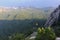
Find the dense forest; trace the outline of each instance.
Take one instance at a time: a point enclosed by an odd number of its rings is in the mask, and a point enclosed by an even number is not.
[[[37,29],[39,27],[43,26],[46,20],[35,20],[35,19],[34,20],[12,20],[12,21],[11,20],[8,21],[8,20],[0,20],[0,36],[1,38],[0,39],[6,40],[5,39],[8,40],[8,39],[6,39],[6,38],[8,38],[8,36],[11,36],[12,34],[15,34],[15,33],[24,33],[25,34],[25,36],[28,36],[27,34],[29,34],[29,32],[33,32],[33,30]],[[35,24],[37,23],[38,25]],[[36,28],[34,29],[34,28]],[[7,37],[5,38],[5,37]]]

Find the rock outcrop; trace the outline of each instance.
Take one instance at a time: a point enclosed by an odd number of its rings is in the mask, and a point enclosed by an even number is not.
[[[56,26],[57,24],[58,22],[59,24],[60,18],[60,6],[59,4],[58,8],[57,8],[51,13],[46,22],[44,26],[46,27],[51,26]]]

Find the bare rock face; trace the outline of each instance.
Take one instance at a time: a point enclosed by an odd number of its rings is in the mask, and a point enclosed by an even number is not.
[[[44,26],[45,27],[49,27],[49,26],[53,28],[56,34],[56,36],[60,37],[60,6],[59,4],[58,8],[57,8],[51,13],[46,22]]]
[[[46,27],[51,26],[55,26],[59,24],[56,24],[60,22],[60,6],[59,4],[58,8],[57,8],[51,13],[46,22],[44,26]]]

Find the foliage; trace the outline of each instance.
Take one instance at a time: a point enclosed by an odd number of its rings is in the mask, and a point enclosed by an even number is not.
[[[21,34],[17,33],[9,37],[9,40],[24,40],[25,39],[24,34]]]
[[[43,28],[38,28],[37,35],[35,40],[55,40],[56,36],[53,30],[51,29],[53,28],[47,27],[45,28],[41,27]]]
[[[28,20],[26,19],[26,20],[0,20],[0,40],[5,40],[5,39],[8,40],[8,36],[11,36],[12,34],[15,34],[17,31],[18,33],[24,33],[25,36],[29,36],[33,32],[33,26],[35,28],[35,26],[32,24],[35,23],[35,21],[37,22],[39,22],[39,26],[40,26],[45,23],[45,20],[44,19],[34,19],[32,20],[32,19],[31,20]],[[36,20],[34,21],[34,20]]]
[[[33,33],[33,30],[29,30],[29,31],[25,33],[25,37],[26,37]]]
[[[60,26],[56,26],[55,28],[54,26],[54,30],[57,37],[60,37]]]

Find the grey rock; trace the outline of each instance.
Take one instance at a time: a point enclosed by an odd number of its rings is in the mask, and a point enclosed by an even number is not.
[[[60,4],[50,15],[47,20],[44,26],[46,27],[56,25],[60,20]]]

